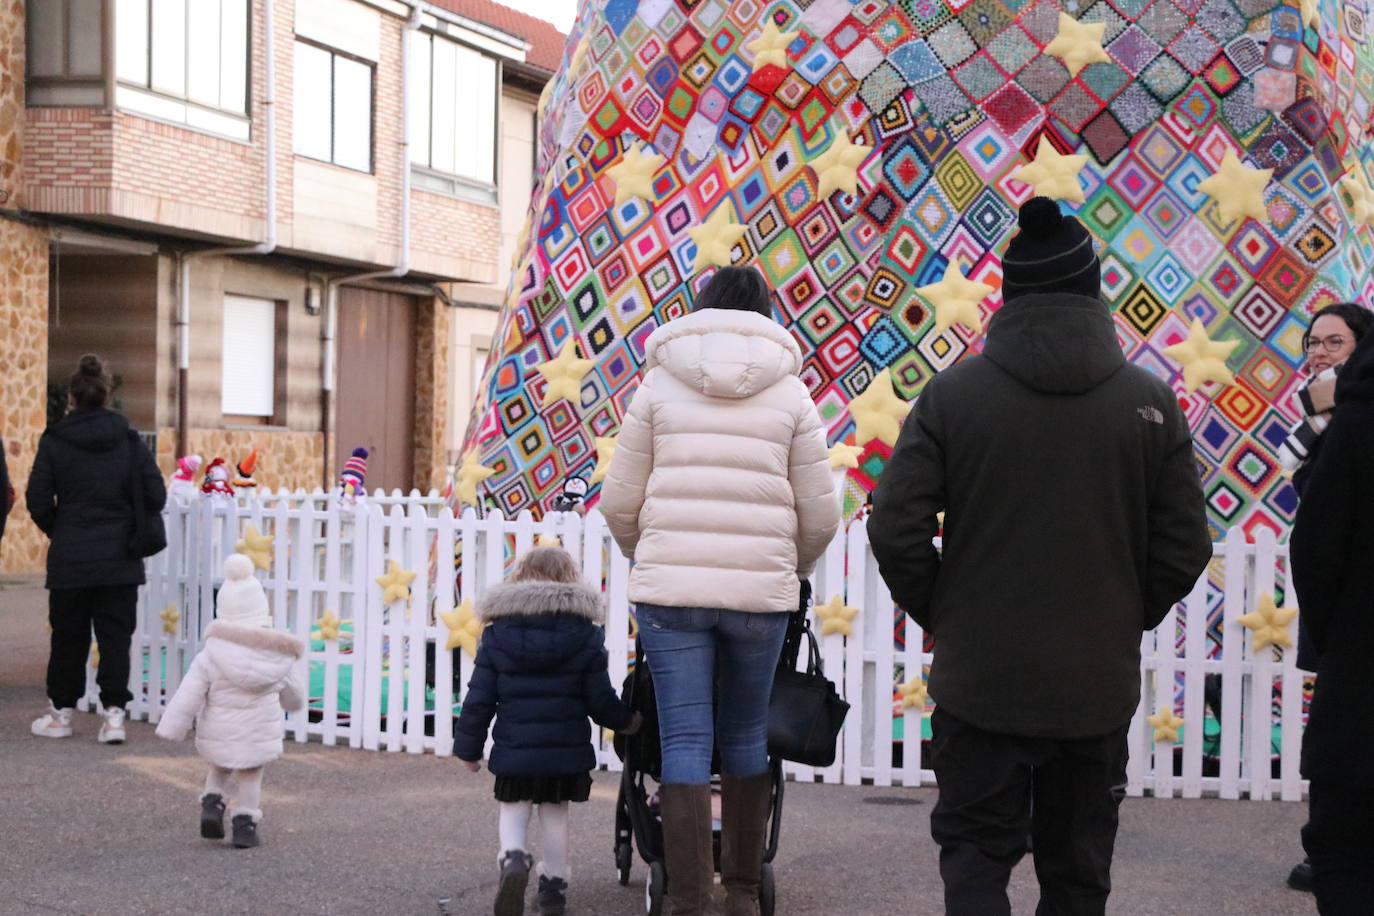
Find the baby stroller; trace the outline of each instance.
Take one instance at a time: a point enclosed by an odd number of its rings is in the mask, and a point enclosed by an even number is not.
[[[663,911],[669,877],[665,866],[661,817],[654,785],[661,775],[660,735],[654,687],[641,645],[637,641],[634,668],[625,680],[622,692],[624,702],[643,716],[643,724],[637,734],[615,738],[615,750],[624,763],[616,809],[614,857],[620,884],[628,886],[635,848],[649,867],[645,888],[645,914],[659,916]],[[784,787],[781,760],[770,754],[771,805],[759,885],[759,903],[761,916],[772,916],[775,910],[775,887],[772,863],[778,848]],[[790,616],[779,668],[795,667],[810,596],[809,584],[804,581],[800,608]],[[715,867],[719,872],[720,836],[718,824],[713,831],[713,855]],[[712,776],[719,773],[719,759],[712,759]]]

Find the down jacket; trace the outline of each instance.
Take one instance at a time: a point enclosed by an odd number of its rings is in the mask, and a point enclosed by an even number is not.
[[[302,641],[286,632],[214,621],[206,631],[206,641],[163,714],[155,733],[168,740],[182,740],[195,721],[197,750],[207,762],[226,769],[248,769],[260,767],[282,755],[285,728],[283,712],[303,709],[306,698],[306,671],[302,658],[306,649]]]
[[[600,498],[600,510],[623,553],[635,561],[628,588],[631,602],[763,612],[791,612],[798,606],[799,577],[808,575],[838,529],[840,510],[823,429],[816,406],[798,375],[802,360],[798,346],[786,330],[764,315],[746,311],[705,309],[658,328],[647,341],[645,374],[624,421]]]
[[[489,768],[497,776],[562,776],[588,772],[596,767],[588,716],[604,727],[623,732],[630,724],[634,713],[617,698],[608,676],[600,594],[586,585],[549,582],[520,582],[494,586],[478,602],[474,614],[489,625],[483,634],[456,730],[454,753],[459,760],[481,760],[489,726],[495,718]]]

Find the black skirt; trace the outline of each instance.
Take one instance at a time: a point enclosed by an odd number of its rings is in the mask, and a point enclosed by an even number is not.
[[[494,797],[499,802],[526,802],[555,804],[565,802],[584,802],[588,800],[592,783],[590,772],[569,775],[535,776],[495,776]]]

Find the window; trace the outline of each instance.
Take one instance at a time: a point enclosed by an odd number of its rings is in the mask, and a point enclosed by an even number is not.
[[[297,154],[366,172],[371,172],[372,110],[372,65],[338,52],[298,39],[295,44],[294,87],[294,147]]]
[[[223,328],[221,412],[228,417],[246,422],[270,423],[276,412],[277,321],[278,303],[272,300],[225,295],[223,311]]]
[[[413,164],[438,172],[459,177],[489,190],[496,186],[496,112],[498,100],[498,61],[438,35],[422,33],[412,41],[411,71],[414,78],[410,116],[410,138]]]
[[[243,139],[248,138],[249,10],[248,0],[117,0],[115,34],[119,106]]]
[[[98,106],[105,105],[102,0],[46,0],[40,3],[31,1],[26,9],[28,90],[25,103],[31,106]]]

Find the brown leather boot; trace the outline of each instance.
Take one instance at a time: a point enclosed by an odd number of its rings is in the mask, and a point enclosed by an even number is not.
[[[667,892],[672,916],[701,916],[708,912],[714,870],[712,849],[711,797],[709,785],[677,784],[662,784],[659,789],[667,876]]]
[[[721,847],[721,877],[726,893],[725,916],[759,916],[758,896],[768,819],[771,803],[771,774],[763,773],[755,776],[741,777],[721,775],[722,822]]]

